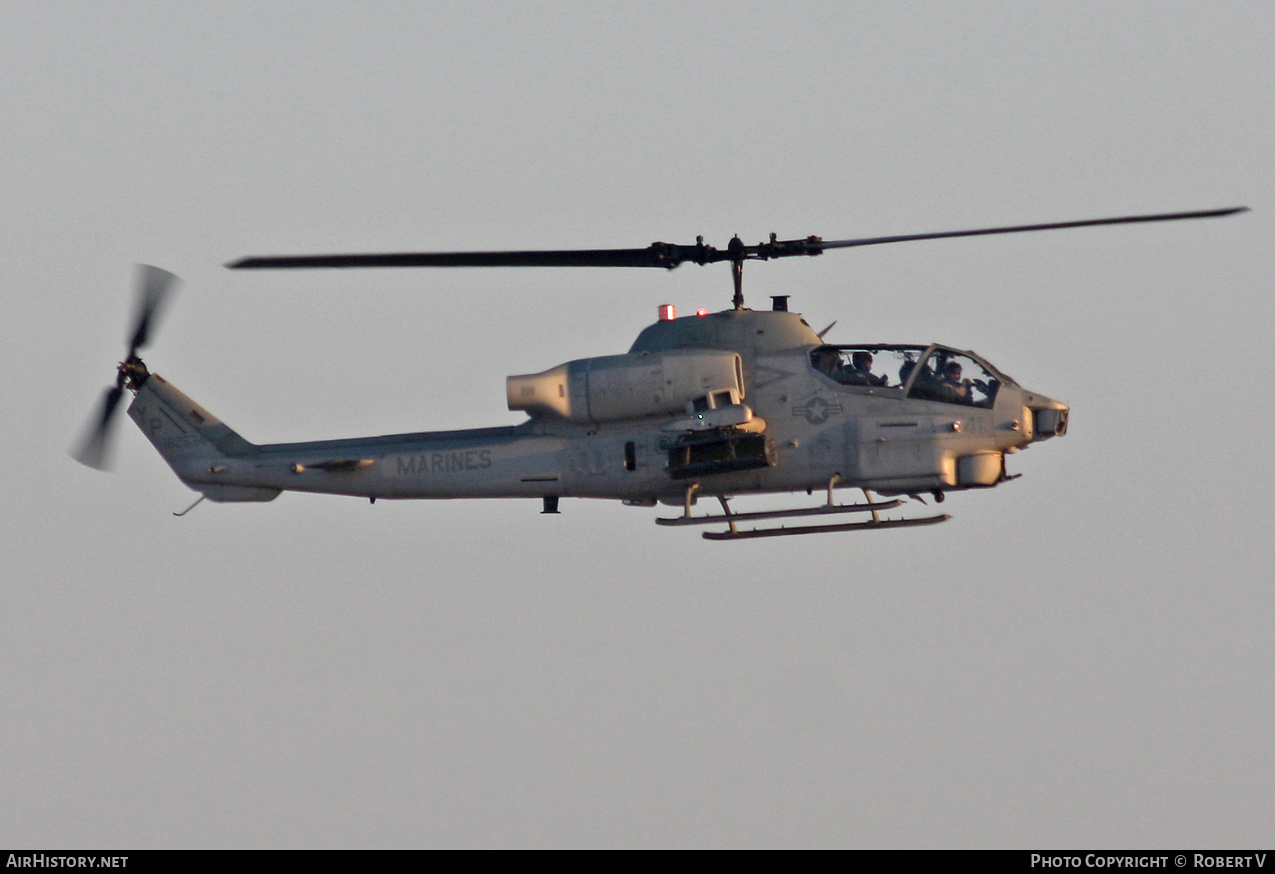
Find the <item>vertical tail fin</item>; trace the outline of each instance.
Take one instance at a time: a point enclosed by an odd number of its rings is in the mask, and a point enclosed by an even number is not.
[[[279,495],[280,489],[258,486],[234,486],[215,482],[216,476],[227,469],[230,462],[252,455],[257,448],[160,376],[152,373],[141,383],[127,413],[184,483],[214,501],[268,501]]]

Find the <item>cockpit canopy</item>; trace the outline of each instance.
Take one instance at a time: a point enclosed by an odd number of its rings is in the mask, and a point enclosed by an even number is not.
[[[823,345],[810,350],[811,366],[825,377],[843,386],[862,389],[870,393],[989,408],[993,405],[997,391],[1002,384],[1017,385],[1013,380],[973,353],[936,345],[927,346],[876,344],[872,345]]]

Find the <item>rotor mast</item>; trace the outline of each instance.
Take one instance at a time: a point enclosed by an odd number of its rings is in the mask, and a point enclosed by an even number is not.
[[[728,251],[731,255],[731,267],[734,291],[733,300],[733,310],[738,311],[744,310],[744,300],[742,290],[743,253],[744,245],[740,237],[736,234],[731,240],[728,246]]]

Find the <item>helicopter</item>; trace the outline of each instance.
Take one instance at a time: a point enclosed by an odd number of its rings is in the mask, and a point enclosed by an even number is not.
[[[963,490],[991,488],[1020,476],[1007,471],[1006,455],[1068,433],[1069,405],[1025,387],[976,352],[939,344],[827,344],[800,314],[788,311],[788,295],[774,296],[769,311],[745,307],[741,278],[744,262],[815,256],[837,249],[903,242],[1096,226],[1221,217],[1247,211],[1247,207],[829,241],[816,236],[747,245],[736,235],[725,248],[656,242],[645,248],[276,256],[250,257],[225,265],[237,270],[413,267],[635,267],[673,269],[682,264],[729,263],[735,289],[730,310],[679,317],[667,304],[624,354],[573,360],[540,372],[510,375],[505,382],[508,409],[528,415],[521,425],[263,445],[252,444],[147,366],[139,356],[176,285],[176,276],[155,266],[139,265],[138,304],[128,351],[73,457],[92,468],[106,469],[115,414],[126,392],[133,394],[127,413],[184,484],[201,495],[181,516],[205,499],[221,503],[270,501],[286,490],[380,499],[539,498],[543,514],[558,514],[561,498],[618,499],[628,506],[680,506],[680,515],[655,518],[660,526],[725,525],[701,535],[708,540],[730,540],[924,526],[948,521],[947,513],[886,518],[888,511]],[[737,495],[816,493],[820,504],[738,513],[729,503]],[[700,497],[717,499],[721,513],[695,513]],[[839,489],[857,489],[863,501],[839,503]],[[793,518],[805,521],[793,526],[757,524]]]

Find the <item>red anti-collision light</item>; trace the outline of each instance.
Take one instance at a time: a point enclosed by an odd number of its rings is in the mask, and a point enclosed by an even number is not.
[[[676,317],[676,310],[674,305],[666,304],[658,307],[658,316],[659,320],[674,320]]]
[[[696,311],[696,315],[700,317],[705,317],[707,314],[707,310],[704,308],[700,308]]]

